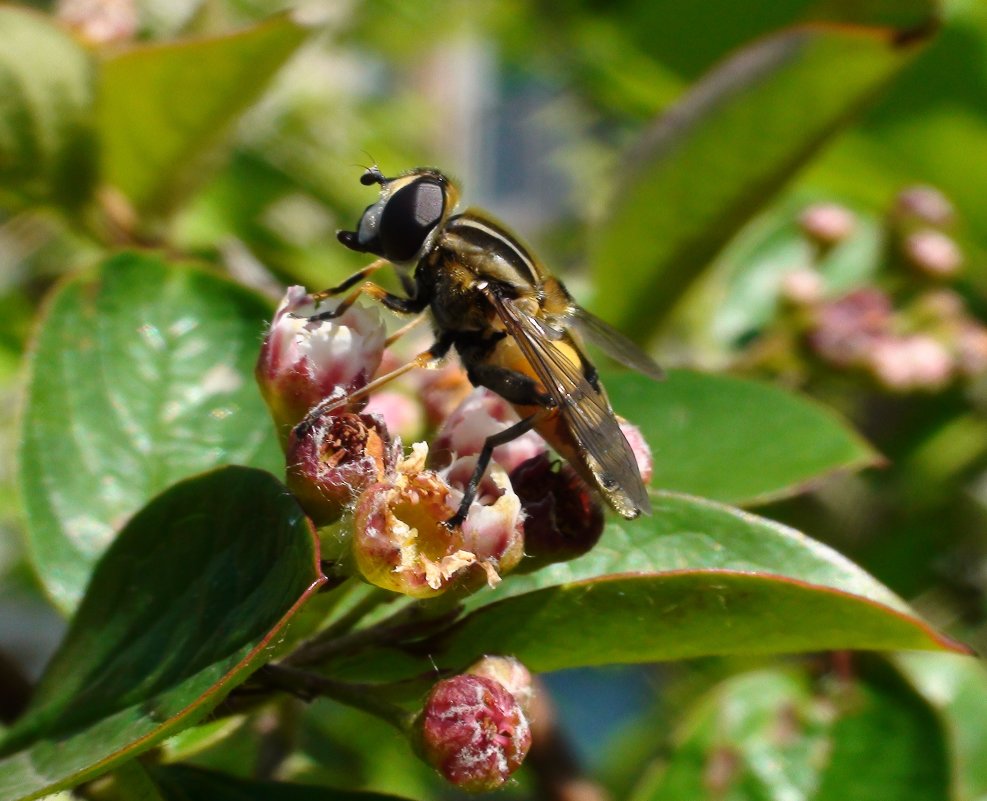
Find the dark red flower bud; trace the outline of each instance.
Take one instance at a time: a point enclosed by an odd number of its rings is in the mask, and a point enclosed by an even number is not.
[[[529,724],[517,700],[502,684],[487,677],[465,674],[438,682],[430,693],[416,722],[417,747],[423,758],[455,786],[471,792],[486,792],[502,786],[523,761],[530,747],[531,735]]]
[[[520,499],[525,516],[524,524],[525,558],[519,566],[519,570],[528,571],[550,563],[569,560],[589,551],[597,542],[602,534],[604,523],[603,511],[593,492],[568,464],[551,460],[547,454],[540,454],[519,466],[511,475],[511,483]]]
[[[532,675],[519,659],[509,656],[485,656],[466,669],[466,673],[491,679],[499,683],[515,697],[525,715],[529,715],[535,692],[535,687]]]

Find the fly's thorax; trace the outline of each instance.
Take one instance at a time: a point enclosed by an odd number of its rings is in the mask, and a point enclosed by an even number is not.
[[[449,219],[436,245],[456,255],[477,278],[490,280],[512,289],[511,295],[534,293],[539,294],[546,275],[545,271],[520,241],[503,227],[475,210],[471,209]]]

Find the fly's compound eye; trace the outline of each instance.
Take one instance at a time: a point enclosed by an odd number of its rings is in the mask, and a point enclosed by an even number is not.
[[[414,257],[421,248],[429,234],[442,219],[445,203],[445,194],[442,187],[437,181],[424,179],[416,181],[398,189],[387,201],[381,214],[377,231],[385,258],[395,261],[407,261]]]

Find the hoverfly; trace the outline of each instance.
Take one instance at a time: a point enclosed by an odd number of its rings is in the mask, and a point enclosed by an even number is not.
[[[396,313],[430,313],[436,343],[407,366],[373,383],[374,387],[411,367],[435,364],[454,347],[473,385],[487,387],[515,406],[521,421],[486,439],[458,512],[447,521],[449,528],[462,524],[495,448],[535,428],[618,513],[629,520],[652,509],[631,448],[620,429],[596,371],[579,344],[583,336],[619,362],[656,379],[661,377],[660,367],[623,335],[576,304],[568,292],[513,235],[487,216],[473,209],[453,214],[459,192],[446,176],[435,169],[419,168],[389,179],[373,166],[360,177],[363,185],[380,185],[380,198],[363,212],[356,231],[339,231],[338,240],[349,249],[382,257],[337,286],[312,296],[318,301],[357,287],[334,311],[317,314],[313,319],[339,317],[361,294],[368,294]],[[365,279],[386,264],[396,265],[406,296],[396,295]]]

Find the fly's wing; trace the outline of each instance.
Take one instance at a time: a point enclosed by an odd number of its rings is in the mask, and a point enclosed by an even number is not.
[[[563,333],[520,310],[510,299],[498,297],[495,292],[487,292],[489,297],[509,333],[514,339],[548,393],[557,403],[561,413],[579,445],[584,462],[596,480],[601,491],[618,513],[629,520],[643,512],[651,514],[651,506],[631,447],[622,433],[606,398],[587,381],[579,365],[573,363],[552,343],[563,338]]]
[[[634,343],[612,326],[578,306],[574,306],[570,320],[572,327],[584,338],[598,347],[605,353],[619,363],[656,380],[662,379],[665,375],[660,367]]]

